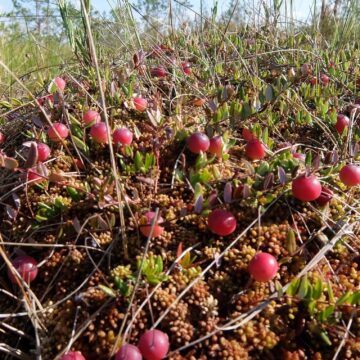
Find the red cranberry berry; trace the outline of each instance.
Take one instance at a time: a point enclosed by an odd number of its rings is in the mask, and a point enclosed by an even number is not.
[[[101,143],[106,143],[108,142],[107,133],[107,128],[106,123],[102,122],[97,123],[90,127],[90,135],[93,139],[96,142],[100,144]]]
[[[248,142],[253,140],[257,139],[255,135],[248,129],[247,128],[243,128],[242,133],[243,138]]]
[[[356,186],[360,184],[360,167],[352,164],[347,164],[349,165],[346,165],[341,169],[339,174],[340,178],[340,179],[345,185],[349,187]]]
[[[192,71],[191,68],[191,64],[188,62],[183,62],[181,65],[182,69],[184,73],[184,74],[189,75],[190,75]]]
[[[205,152],[209,149],[210,143],[209,139],[206,134],[199,132],[194,132],[187,140],[187,145],[189,149],[192,153],[198,154],[201,152]]]
[[[335,127],[338,133],[341,134],[342,134],[346,127],[347,128],[349,125],[350,120],[349,119],[346,115],[340,114],[337,117],[337,121],[335,125]]]
[[[144,236],[148,237],[150,234],[152,226],[152,222],[154,218],[156,213],[152,211],[150,211],[144,214],[144,218],[142,219],[143,223],[143,224],[140,225],[140,231]],[[153,228],[152,234],[152,238],[154,238],[158,237],[163,233],[164,229],[165,228],[159,225],[159,224],[163,223],[164,219],[160,216],[158,216],[157,221]]]
[[[116,129],[113,134],[113,142],[116,144],[126,145],[130,145],[132,142],[133,138],[133,134],[129,129],[125,128],[118,128],[120,129]]]
[[[68,137],[69,133],[69,130],[64,124],[56,122],[54,123],[53,123],[52,127],[49,128],[48,132],[48,136],[51,141],[56,142],[60,142]]]
[[[0,133],[0,145],[4,144],[6,139],[5,135],[1,132]]]
[[[229,235],[234,232],[237,226],[236,220],[232,213],[225,210],[220,209],[216,209],[211,212],[208,218],[208,226],[211,231],[216,234],[220,236],[225,236]]]
[[[212,154],[217,156],[221,156],[222,154],[223,144],[222,137],[220,136],[216,136],[210,139],[210,143],[208,151]]]
[[[136,110],[140,112],[144,112],[147,108],[148,107],[148,103],[147,100],[141,97],[136,97],[133,99],[133,103]]]
[[[48,145],[43,143],[38,143],[37,145],[38,157],[38,161],[42,162],[47,160],[49,158],[51,151]]]
[[[37,262],[35,259],[29,256],[23,255],[25,256],[19,256],[15,258],[12,262],[13,266],[24,280],[25,282],[29,283],[33,281],[36,277],[38,273]],[[12,283],[17,283],[16,276],[11,270],[10,267],[7,272],[9,278]]]
[[[85,112],[83,116],[83,122],[87,125],[93,125],[97,123],[101,122],[101,117],[99,113],[97,111],[93,110],[89,110]]]
[[[258,160],[263,159],[266,155],[265,149],[266,149],[263,143],[256,139],[253,139],[246,144],[245,150],[247,157],[251,159],[252,160]]]
[[[312,201],[317,199],[321,194],[321,185],[319,181],[316,176],[312,175],[307,176],[302,175],[293,180],[292,185],[292,192],[294,197],[299,200],[304,201]]]
[[[320,81],[322,85],[327,86],[329,84],[330,78],[325,74],[321,74],[320,77]]]
[[[149,330],[144,333],[139,340],[138,347],[145,360],[160,360],[166,357],[169,350],[169,339],[167,334],[159,330],[155,329],[153,330]]]
[[[142,360],[142,355],[140,351],[136,346],[129,344],[125,344],[123,345],[122,345],[118,352],[117,352],[115,356],[115,360]]]
[[[278,262],[274,256],[268,253],[260,252],[253,257],[248,266],[248,270],[253,279],[260,282],[265,282],[269,281],[273,279],[277,273],[279,268]]]
[[[156,77],[160,78],[165,77],[167,76],[167,72],[165,68],[161,66],[157,67],[153,67],[150,71],[150,73],[152,77]]]
[[[62,356],[60,360],[86,360],[84,356],[78,351],[70,351],[72,352],[68,352]]]

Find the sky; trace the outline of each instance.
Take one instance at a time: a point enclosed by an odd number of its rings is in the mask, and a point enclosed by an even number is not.
[[[301,20],[305,20],[308,16],[312,5],[315,0],[293,0],[294,8],[294,18]],[[106,12],[112,8],[109,4],[115,4],[117,0],[91,0],[91,3],[94,8],[101,12],[105,11]],[[12,0],[0,0],[0,11],[7,11],[11,10],[12,4]],[[226,9],[228,4],[229,4],[230,0],[219,0],[219,13]],[[198,11],[200,7],[200,0],[190,0],[193,6],[193,9]],[[207,8],[211,8],[211,7],[214,2],[213,0],[204,0],[204,4],[206,4]],[[80,3],[80,0],[70,0],[74,3]],[[268,4],[272,2],[271,0],[267,0]],[[136,3],[136,0],[130,1],[131,2]],[[56,0],[52,1],[56,3]]]

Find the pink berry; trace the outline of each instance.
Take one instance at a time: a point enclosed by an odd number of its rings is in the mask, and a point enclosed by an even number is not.
[[[211,154],[219,156],[221,156],[223,147],[223,143],[222,138],[221,136],[216,136],[210,139],[210,145],[208,150]]]
[[[63,91],[64,91],[66,84],[65,80],[60,77],[56,77],[54,80],[54,82],[58,90]]]
[[[321,74],[320,77],[320,81],[322,85],[327,86],[329,83],[330,79],[327,75],[323,74]]]
[[[209,149],[210,143],[209,139],[206,134],[199,132],[194,132],[187,140],[187,145],[189,149],[192,153],[198,154],[201,152],[205,152]]]
[[[234,232],[237,226],[236,220],[232,213],[225,210],[220,209],[216,209],[211,212],[208,218],[208,226],[211,231],[216,234],[220,236],[225,236],[229,235]]]
[[[33,185],[46,181],[46,178],[38,174],[37,170],[29,169],[26,174],[26,180],[29,186]]]
[[[113,134],[113,142],[116,144],[126,145],[130,145],[132,142],[133,138],[133,134],[129,129],[125,128],[118,128],[120,129],[116,129]]]
[[[142,356],[140,350],[136,346],[128,344],[125,344],[121,346],[120,350],[116,353],[115,358],[115,360],[142,360]]]
[[[153,67],[150,71],[151,76],[153,77],[157,77],[162,78],[160,77],[165,77],[167,76],[167,72],[165,68],[161,66],[157,67]]]
[[[349,187],[356,186],[360,184],[360,167],[352,164],[347,164],[341,169],[339,174],[340,178],[340,179],[345,185]]]
[[[1,132],[0,133],[0,145],[4,144],[6,139],[5,135]]]
[[[49,158],[51,151],[48,145],[43,143],[38,143],[37,145],[38,157],[38,161],[42,162],[47,160]]]
[[[335,127],[338,133],[341,134],[342,134],[345,129],[346,128],[350,125],[349,124],[350,121],[348,117],[342,114],[339,114],[337,117],[337,121],[335,125]]]
[[[169,339],[167,334],[159,330],[155,329],[153,330],[149,330],[144,333],[139,340],[138,347],[141,352],[143,356],[146,360],[160,360],[166,357],[169,350]]]
[[[156,213],[151,211],[148,212],[144,214],[143,223],[140,227],[140,231],[144,236],[148,237],[150,234],[152,226],[152,222],[154,218]],[[157,225],[163,223],[163,218],[159,215],[157,219],[157,221],[153,228],[152,234],[152,238],[155,238],[160,236],[164,231],[164,227]]]
[[[321,190],[322,188],[320,182],[315,175],[310,175],[308,176],[302,175],[293,180],[292,185],[292,192],[294,197],[299,200],[304,201],[312,201],[317,199],[321,194]]]
[[[256,139],[253,139],[246,144],[245,150],[247,157],[251,159],[252,160],[258,160],[263,159],[266,155],[265,149],[266,149],[263,143]]]
[[[305,154],[295,152],[295,153],[292,154],[292,156],[296,159],[300,160],[301,161],[305,161],[306,157]]]
[[[53,123],[53,125],[48,131],[48,135],[51,141],[56,142],[61,142],[62,140],[67,138],[69,134],[69,130],[64,124],[56,122],[57,123]]]
[[[13,266],[24,280],[25,282],[29,283],[33,281],[36,277],[38,273],[37,262],[35,259],[29,256],[23,255],[25,256],[19,256],[15,258],[12,262]],[[7,272],[9,278],[12,283],[17,283],[16,279],[16,275],[12,273],[11,269],[9,268]]]
[[[265,282],[269,281],[273,279],[277,273],[279,268],[278,262],[274,256],[268,253],[260,252],[253,257],[248,266],[248,270],[253,279],[260,282]]]
[[[252,140],[257,139],[255,135],[248,129],[247,128],[243,128],[242,133],[243,138],[247,141],[248,141],[248,142]]]
[[[77,351],[72,351],[63,355],[60,360],[86,360],[84,356],[83,356],[81,352]]]
[[[96,143],[106,143],[108,142],[107,133],[107,128],[105,123],[104,122],[100,122],[98,123],[93,125],[90,129],[90,135]]]
[[[182,69],[184,73],[184,74],[189,75],[192,73],[191,66],[192,65],[188,62],[183,62],[181,65]]]
[[[322,186],[321,194],[316,200],[316,201],[320,206],[324,206],[333,198],[333,194],[332,190],[324,186]]]
[[[144,112],[147,108],[148,104],[147,100],[141,97],[136,97],[133,99],[133,103],[136,110],[140,112]]]
[[[84,113],[83,118],[83,122],[87,125],[93,125],[97,123],[101,122],[101,118],[100,114],[96,111],[92,110],[88,110],[88,111]]]

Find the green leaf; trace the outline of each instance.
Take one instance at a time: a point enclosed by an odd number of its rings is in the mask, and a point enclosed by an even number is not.
[[[352,295],[353,294],[350,290],[348,291],[337,300],[336,305],[341,305],[345,303],[349,303]]]
[[[360,305],[360,290],[358,290],[354,293],[353,293],[349,300],[352,305]]]
[[[319,313],[319,319],[321,322],[325,322],[334,312],[335,308],[334,305],[329,305],[323,310]]]
[[[306,295],[308,291],[309,287],[309,282],[307,278],[307,275],[304,275],[301,279],[297,293],[297,296],[301,298],[301,299],[305,298]]]
[[[72,137],[75,144],[78,148],[86,153],[87,153],[89,149],[87,145],[82,140],[75,136]]]
[[[322,294],[323,290],[323,284],[321,279],[319,278],[318,278],[313,288],[312,298],[316,300],[320,298]]]
[[[113,289],[110,288],[106,286],[100,284],[100,285],[97,286],[106,294],[111,297],[116,297],[116,294]]]
[[[316,302],[315,300],[311,300],[308,304],[308,310],[310,314],[310,315],[314,315],[314,314],[316,310]]]
[[[326,345],[331,346],[332,344],[332,343],[327,334],[325,331],[321,331],[319,335],[322,340],[323,340]]]
[[[296,238],[294,230],[291,228],[290,227],[287,234],[286,243],[286,249],[290,252],[288,253],[293,254],[296,250],[297,246],[296,245]]]
[[[327,281],[327,290],[329,298],[329,300],[331,303],[335,303],[335,299],[331,284],[331,282],[329,281]]]
[[[300,279],[294,279],[290,284],[286,291],[286,293],[290,296],[295,296],[297,294],[299,287],[300,283]]]
[[[81,199],[80,195],[78,191],[72,187],[69,186],[66,188],[67,192],[72,199],[72,200],[77,201],[79,201]]]
[[[305,164],[306,166],[310,167],[312,164],[312,154],[310,151],[306,153]]]
[[[139,171],[144,167],[143,156],[138,150],[135,155],[134,162],[135,167],[136,171]]]
[[[155,163],[155,158],[154,154],[146,153],[145,159],[145,163],[144,166],[146,172],[148,172],[151,166],[152,167]]]
[[[273,87],[270,85],[269,84],[265,90],[265,97],[266,101],[271,102],[273,99],[274,101],[275,96]]]

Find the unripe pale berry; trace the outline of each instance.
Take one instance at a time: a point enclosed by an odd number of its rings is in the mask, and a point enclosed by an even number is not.
[[[93,125],[90,129],[90,135],[95,142],[100,143],[106,143],[108,142],[107,133],[107,128],[105,123],[104,122],[100,122],[98,123]]]
[[[335,125],[335,127],[338,133],[341,134],[342,134],[346,127],[347,128],[349,125],[350,120],[349,119],[346,115],[340,114],[337,117],[337,121]]]
[[[115,356],[115,360],[142,360],[142,355],[140,351],[136,346],[129,344],[125,344],[123,345],[122,345],[118,352],[117,352]]]
[[[136,110],[140,112],[144,112],[147,108],[148,107],[148,103],[147,100],[141,97],[136,97],[133,99],[133,103]]]
[[[48,136],[51,141],[56,142],[60,142],[68,137],[69,133],[69,130],[64,124],[56,122],[57,123],[53,123],[52,127],[49,128],[48,132]]]
[[[266,155],[265,149],[266,149],[263,143],[256,139],[253,139],[246,144],[245,150],[247,157],[251,159],[252,160],[258,160],[263,159]]]
[[[78,351],[72,351],[63,355],[60,360],[86,360],[84,356]]]
[[[150,211],[146,213],[145,212],[144,216],[141,221],[140,227],[140,231],[144,236],[148,237],[151,233],[152,223],[156,213],[152,211]],[[154,224],[152,234],[152,238],[155,238],[160,236],[164,231],[164,227],[160,226],[159,224],[163,223],[163,218],[159,215],[157,219],[156,224]]]
[[[320,182],[315,175],[310,175],[308,176],[302,175],[293,180],[292,185],[292,192],[294,197],[299,200],[304,201],[312,201],[317,199],[321,194],[321,186]]]
[[[192,153],[198,154],[201,152],[205,152],[209,149],[210,143],[209,139],[206,134],[199,132],[194,132],[187,140],[187,145],[189,149]]]
[[[83,122],[87,125],[93,125],[97,123],[101,122],[101,117],[99,113],[97,111],[93,110],[89,110],[85,112],[83,116]]]
[[[253,257],[248,266],[248,270],[253,279],[260,282],[266,282],[272,280],[275,276],[278,271],[279,267],[278,263],[274,256],[268,253],[260,252]]]
[[[157,329],[152,329],[154,330],[149,330],[144,333],[139,340],[138,347],[145,360],[160,360],[166,357],[169,350],[169,339],[167,334]]]
[[[12,262],[13,266],[24,280],[24,281],[28,283],[34,280],[38,274],[37,261],[33,258],[29,256],[23,255],[25,256],[19,256],[15,258]],[[11,270],[9,267],[8,272],[8,276],[11,282],[16,283],[17,283],[16,276]]]
[[[48,145],[43,143],[38,143],[37,145],[38,157],[38,161],[42,162],[47,160],[49,158],[51,151]]]
[[[208,218],[208,226],[211,231],[216,234],[220,236],[225,236],[229,235],[235,231],[237,224],[236,220],[232,213],[228,211],[220,209],[216,209],[211,212]]]
[[[116,129],[113,134],[113,142],[116,144],[126,145],[130,145],[132,142],[133,138],[133,134],[129,129],[125,128],[118,128],[120,129]]]
[[[223,144],[222,137],[220,136],[216,136],[210,139],[210,145],[208,150],[211,154],[219,156],[223,155],[222,154]]]
[[[66,81],[60,77],[56,77],[54,80],[55,86],[56,84],[57,89],[63,92],[66,86]]]
[[[349,187],[356,186],[360,184],[360,167],[352,164],[347,164],[349,165],[346,165],[341,169],[339,174],[340,178],[340,179],[345,185]]]

